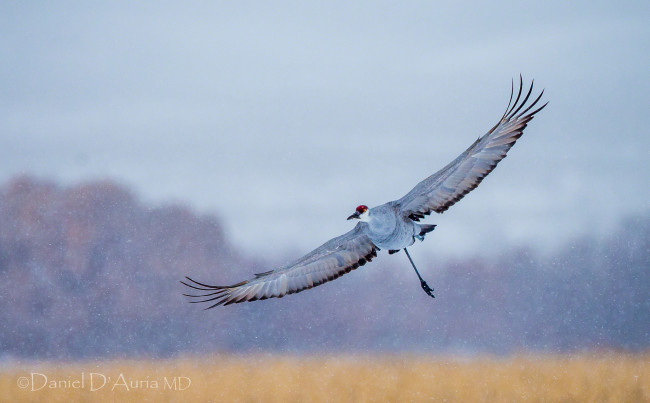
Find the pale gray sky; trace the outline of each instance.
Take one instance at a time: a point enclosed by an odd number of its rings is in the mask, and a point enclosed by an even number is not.
[[[475,191],[443,215],[428,219],[441,226],[415,253],[483,253],[530,242],[552,247],[585,230],[604,235],[622,216],[650,210],[650,138],[646,120],[650,109],[650,2],[574,2],[454,2],[239,2],[176,3],[4,2],[0,3],[0,183],[22,172],[71,183],[107,176],[129,185],[149,203],[181,202],[221,217],[231,237],[252,254],[276,250],[304,252],[351,227],[345,219],[358,204],[376,205],[400,197],[419,181],[442,167],[494,124],[507,105],[512,77],[534,78],[551,104],[536,118],[505,161]]]

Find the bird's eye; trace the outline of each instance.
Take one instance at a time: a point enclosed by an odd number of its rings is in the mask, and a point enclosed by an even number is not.
[[[363,213],[368,210],[368,207],[364,205],[359,205],[356,209],[357,212],[362,213]]]

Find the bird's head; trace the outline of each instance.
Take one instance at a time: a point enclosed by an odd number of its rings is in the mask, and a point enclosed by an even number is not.
[[[354,213],[347,218],[347,220],[356,219],[358,219],[362,221],[367,221],[369,216],[369,210],[367,206],[365,205],[359,205],[356,209]]]

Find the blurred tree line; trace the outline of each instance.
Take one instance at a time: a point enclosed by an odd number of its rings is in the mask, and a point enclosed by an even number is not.
[[[630,218],[605,240],[585,235],[548,256],[531,249],[518,249],[490,260],[474,257],[441,262],[433,258],[418,263],[437,292],[435,301],[424,294],[403,255],[385,256],[333,282],[287,298],[227,306],[203,312],[201,305],[188,304],[182,293],[188,291],[177,282],[185,275],[213,284],[233,283],[280,264],[246,256],[227,240],[217,217],[199,215],[182,206],[148,207],[123,187],[107,180],[66,187],[29,177],[19,177],[0,187],[0,357],[59,358],[157,356],[218,351],[281,351],[288,352],[369,351],[482,352],[505,353],[527,350],[555,352],[595,349],[641,350],[650,347],[650,214]]]

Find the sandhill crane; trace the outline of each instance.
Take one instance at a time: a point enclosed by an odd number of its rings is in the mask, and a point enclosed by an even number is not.
[[[197,295],[183,294],[193,299],[191,303],[212,303],[206,309],[222,305],[273,298],[278,298],[305,290],[335,279],[368,262],[382,249],[392,253],[404,250],[420,281],[424,291],[434,299],[433,289],[423,280],[406,248],[412,245],[416,239],[422,241],[427,233],[434,229],[435,225],[418,223],[431,212],[442,213],[476,187],[496,166],[506,155],[533,117],[549,103],[529,112],[540,100],[544,91],[524,109],[533,89],[533,83],[520,104],[524,80],[520,76],[519,91],[513,104],[514,82],[511,88],[510,102],[498,123],[484,135],[480,137],[464,152],[441,170],[423,180],[402,198],[371,208],[361,204],[347,219],[359,221],[351,231],[332,239],[306,255],[291,263],[277,269],[257,274],[251,279],[228,286],[215,286],[202,283],[186,277],[188,282],[180,281],[186,286],[201,292]]]

